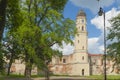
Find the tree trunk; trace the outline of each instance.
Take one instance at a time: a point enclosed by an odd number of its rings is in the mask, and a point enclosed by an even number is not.
[[[49,70],[47,68],[45,71],[45,80],[50,80],[49,77]]]
[[[8,68],[7,75],[8,77],[10,74],[10,70],[12,63],[10,60]]]
[[[31,75],[31,71],[30,66],[26,65],[25,70],[25,76],[27,79],[28,80],[30,79]]]
[[[0,42],[1,42],[3,35],[4,28],[5,26],[5,22],[6,10],[7,4],[7,0],[1,0],[0,3]]]
[[[49,70],[48,66],[50,61],[46,59],[45,60],[46,67],[44,68],[45,76],[45,80],[50,80],[49,77]]]
[[[10,69],[13,62],[13,55],[11,55],[9,64],[8,69],[7,76],[11,75],[10,74]]]
[[[27,79],[28,80],[30,80],[31,75],[32,65],[33,63],[31,59],[27,58],[26,59],[26,60],[25,73],[24,74]]]

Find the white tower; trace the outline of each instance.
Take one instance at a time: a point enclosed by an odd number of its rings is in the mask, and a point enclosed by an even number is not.
[[[76,18],[76,23],[77,33],[75,37],[75,43],[74,44],[75,48],[74,53],[74,57],[73,64],[74,62],[72,73],[72,75],[78,75],[85,76],[83,75],[87,76],[91,74],[90,73],[89,69],[90,71],[89,67],[90,67],[88,59],[88,53],[87,49],[88,45],[87,43],[88,39],[87,36],[86,21],[86,15],[84,11],[82,10],[80,10]]]
[[[88,40],[87,37],[86,22],[86,15],[84,11],[82,10],[80,10],[76,18],[76,23],[77,33],[75,37],[75,44],[74,42],[75,49],[75,53],[87,53],[87,46],[88,48],[87,41]]]

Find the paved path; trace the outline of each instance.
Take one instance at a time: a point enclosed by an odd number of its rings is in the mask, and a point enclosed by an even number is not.
[[[50,77],[50,80],[98,80],[96,79],[89,79],[85,77],[57,77],[53,76],[55,77]],[[26,80],[28,79],[22,78],[10,78],[8,79],[8,78],[4,80]],[[45,78],[31,78],[33,79],[29,79],[32,80],[45,80]]]

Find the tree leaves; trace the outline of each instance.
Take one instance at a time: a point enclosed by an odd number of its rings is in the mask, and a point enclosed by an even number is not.
[[[120,63],[120,13],[119,15],[115,17],[110,20],[112,27],[110,28],[109,29],[110,32],[107,37],[107,40],[112,41],[112,43],[108,44],[107,49],[108,49],[107,53],[108,57],[109,57],[113,60],[115,61],[115,65],[117,65],[117,67]]]
[[[13,6],[8,8],[8,12],[7,16],[8,24],[7,22],[8,27],[9,27],[7,36],[5,36],[9,38],[9,40],[5,42],[10,43],[10,45],[14,45],[17,47],[11,48],[16,50],[15,54],[18,54],[19,58],[23,61],[25,61],[26,66],[31,68],[33,64],[42,69],[46,68],[47,70],[47,67],[53,56],[61,56],[62,54],[62,52],[57,50],[53,50],[51,47],[55,44],[57,44],[62,47],[62,43],[63,41],[68,44],[68,43],[72,43],[72,39],[75,33],[75,24],[72,20],[64,18],[62,12],[67,1],[68,0],[61,0],[63,1],[57,0],[24,0],[26,1],[21,1],[21,4],[18,0],[17,2],[16,0],[17,4],[12,5],[13,3],[9,4],[9,6]],[[12,10],[13,9],[12,13],[8,13]],[[11,41],[15,43],[14,44],[12,43],[11,42]]]

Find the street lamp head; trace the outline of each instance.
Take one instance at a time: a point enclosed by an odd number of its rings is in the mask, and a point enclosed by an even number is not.
[[[100,7],[98,14],[99,16],[103,16],[102,15],[104,12],[102,8]]]

